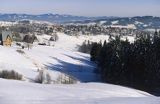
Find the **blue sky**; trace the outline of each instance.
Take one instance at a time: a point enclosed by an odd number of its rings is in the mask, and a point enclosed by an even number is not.
[[[83,16],[142,16],[147,15],[160,16],[160,0],[0,0],[0,13],[17,13],[36,14],[52,13],[63,14],[67,14]]]

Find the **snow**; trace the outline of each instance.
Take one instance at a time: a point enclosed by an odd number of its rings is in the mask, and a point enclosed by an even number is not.
[[[0,26],[11,26],[17,24],[16,22],[10,22],[4,21],[0,21]]]
[[[70,85],[62,85],[58,84],[54,85],[46,85],[30,83],[23,82],[19,81],[15,81],[0,79],[1,86],[0,93],[0,100],[1,104],[65,104],[107,104],[154,104],[158,104],[160,103],[160,99],[149,94],[144,92],[114,85],[99,83],[82,83]]]
[[[95,67],[94,64],[89,61],[89,56],[90,55],[77,52],[73,52],[61,49],[59,49],[52,47],[36,46],[32,48],[34,49],[28,50],[22,50],[26,53],[24,55],[17,52],[16,53],[17,48],[15,47],[9,48],[0,46],[0,51],[1,49],[0,55],[0,59],[4,59],[2,60],[0,60],[0,70],[14,70],[23,75],[25,80],[30,80],[28,79],[35,80],[36,77],[38,73],[38,70],[48,69],[47,72],[49,72],[53,79],[54,80],[56,80],[60,74],[62,72],[73,76],[80,81],[84,82],[93,81],[97,81],[97,75],[94,73],[93,72]]]
[[[135,37],[133,36],[124,36],[123,35],[122,40],[126,41],[124,40],[128,39],[129,41],[129,42],[133,43],[135,39]]]
[[[147,28],[149,29],[145,29],[145,31],[154,32],[156,31],[154,30],[160,31],[160,27],[159,29]]]
[[[35,66],[33,65],[31,61],[27,59],[23,56],[20,54],[16,52],[16,49],[7,47],[0,46],[0,51],[1,49],[0,56],[0,70],[14,70],[18,72],[24,76],[25,77],[29,79],[32,78],[30,79],[34,79],[36,75],[36,72],[35,71],[37,70]]]
[[[37,39],[38,39],[39,43],[48,43],[48,41],[51,37],[52,36],[45,34],[41,34],[43,35],[36,35]]]
[[[3,104],[65,104],[108,104],[160,104],[160,98],[151,95],[145,92],[121,86],[108,84],[100,83],[100,77],[96,74],[94,72],[96,65],[90,61],[90,56],[81,52],[77,52],[78,45],[80,45],[86,40],[98,42],[101,41],[108,40],[108,35],[86,36],[82,35],[78,36],[69,36],[62,33],[58,33],[59,39],[58,41],[54,43],[54,47],[52,46],[44,46],[34,45],[31,50],[24,49],[25,54],[18,53],[16,50],[20,50],[20,47],[14,46],[10,47],[6,47],[0,46],[0,70],[14,70],[19,73],[23,75],[25,81],[18,81],[12,80],[0,79],[0,103]],[[64,73],[68,75],[72,76],[80,83],[64,85],[65,84],[37,84],[33,82],[38,74],[38,70],[43,70],[51,75],[52,80],[56,81],[58,77]],[[44,35],[37,38],[43,39],[41,41],[49,39],[49,36]],[[128,37],[130,41],[134,37]]]
[[[108,21],[100,21],[100,25],[102,25]]]
[[[29,20],[31,24],[35,24],[34,23],[42,25],[41,24],[53,25],[54,23],[49,22],[45,21],[39,21],[41,20],[36,21],[38,20],[34,20],[26,19]],[[42,16],[37,16],[40,17]]]
[[[98,42],[102,41],[102,42],[106,40],[108,40],[109,36],[107,35],[103,35],[91,36],[93,35],[89,36],[84,35],[76,36],[69,36],[65,34],[61,33],[58,33],[59,38],[60,37],[58,41],[55,43],[55,47],[58,48],[62,49],[67,50],[77,51],[78,47],[78,46],[82,45],[82,44],[85,40],[89,41],[88,40],[92,42]]]
[[[114,27],[123,28],[136,29],[136,26],[133,24],[128,24],[127,26],[117,25],[111,25],[111,27]]]
[[[142,26],[146,27],[149,26],[145,24]]]
[[[38,74],[38,70],[44,70],[44,69],[52,76],[52,80],[56,80],[62,72],[70,75],[78,80],[78,81],[83,82],[89,82],[98,81],[100,80],[99,76],[94,73],[95,65],[94,63],[90,62],[90,57],[88,54],[80,53],[82,52],[77,52],[78,48],[78,46],[82,44],[85,40],[89,40],[93,42],[99,42],[101,39],[102,43],[104,40],[108,40],[108,35],[87,36],[83,35],[76,37],[78,36],[72,36],[66,35],[62,33],[58,33],[59,39],[57,42],[54,42],[54,47],[52,46],[44,46],[34,45],[32,49],[30,50],[26,50],[28,49],[22,50],[26,53],[25,54],[21,54],[16,51],[21,49],[17,47],[6,47],[0,46],[0,51],[1,49],[0,55],[0,59],[4,59],[0,61],[0,70],[14,70],[23,75],[25,80],[31,81],[35,80],[35,79]],[[46,41],[50,39],[50,36],[46,35],[41,35],[43,36],[38,36],[39,41]],[[134,38],[130,36],[127,37],[130,41],[134,41]],[[127,38],[125,37],[124,37],[125,40]]]
[[[135,23],[136,25],[141,24],[143,25],[144,23],[143,22],[135,21]]]
[[[119,20],[115,21],[112,21],[112,25],[118,24]]]
[[[109,37],[110,36],[106,34],[104,35],[105,34],[95,35],[84,35],[80,34],[79,36],[70,36],[63,33],[57,33],[57,34],[59,38],[57,42],[50,42],[50,46],[51,44],[53,47],[53,44],[55,48],[60,49],[72,51],[77,51],[79,46],[83,44],[82,43],[85,41],[89,41],[88,40],[91,42],[100,42],[101,40],[102,44],[105,40],[108,41]],[[37,37],[40,43],[44,43],[43,42],[47,44],[48,44],[48,40],[52,37],[51,36],[44,34],[40,36],[38,34]],[[123,37],[124,39],[128,38],[129,40],[129,41],[133,42],[134,41],[134,37],[132,36],[125,36]]]
[[[96,23],[95,22],[91,22],[86,24],[89,26],[92,25],[96,25]]]
[[[94,73],[93,73],[95,66],[92,62],[89,61],[89,56],[88,54],[84,54],[79,52],[70,51],[62,49],[59,49],[55,47],[51,47],[45,46],[47,47],[41,46],[35,46],[33,49],[28,51],[28,50],[25,51],[28,56],[33,58],[35,62],[40,63],[42,67],[46,67],[48,69],[49,73],[52,73],[54,71],[64,72],[68,74],[73,76],[80,81],[84,82],[96,81],[97,75]],[[54,73],[50,75],[54,76],[56,74]]]

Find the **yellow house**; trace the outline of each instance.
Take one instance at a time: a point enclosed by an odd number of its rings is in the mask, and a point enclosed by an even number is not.
[[[11,46],[12,44],[12,32],[10,31],[2,31],[2,33],[0,35],[0,44],[4,46]]]

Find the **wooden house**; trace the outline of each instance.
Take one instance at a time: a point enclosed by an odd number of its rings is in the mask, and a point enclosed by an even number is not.
[[[0,34],[0,45],[7,46],[11,46],[12,44],[12,32],[10,31],[2,31]]]

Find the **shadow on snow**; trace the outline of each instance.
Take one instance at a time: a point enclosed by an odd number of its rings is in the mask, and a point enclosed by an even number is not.
[[[100,79],[99,74],[98,76],[95,72],[94,74],[95,66],[95,64],[91,62],[88,60],[86,60],[90,58],[82,56],[80,56],[84,58],[81,58],[75,57],[64,54],[66,56],[74,60],[79,61],[79,63],[77,64],[66,62],[55,57],[50,57],[52,58],[57,61],[58,61],[59,64],[56,65],[52,63],[48,63],[48,64],[44,66],[48,67],[49,70],[54,70],[65,73],[66,74],[70,75],[74,77],[80,81],[81,82],[95,82],[100,81]]]

